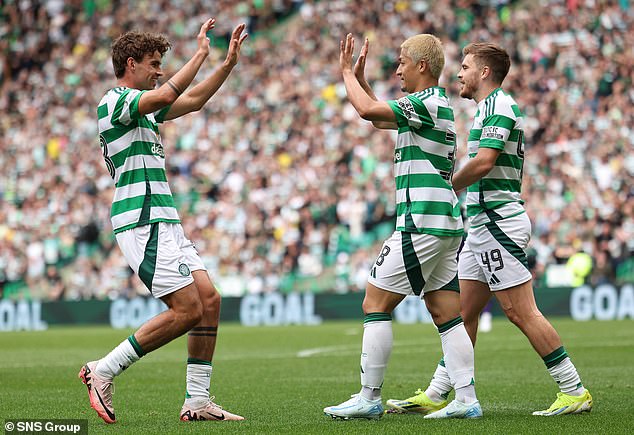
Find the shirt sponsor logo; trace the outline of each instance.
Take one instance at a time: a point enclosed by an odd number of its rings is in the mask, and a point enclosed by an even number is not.
[[[151,150],[153,154],[163,158],[165,157],[164,152],[164,150],[162,144],[158,143],[154,143],[152,146]]]

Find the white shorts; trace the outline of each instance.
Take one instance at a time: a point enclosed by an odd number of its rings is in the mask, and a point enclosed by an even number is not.
[[[116,235],[117,242],[126,260],[130,266],[139,276],[154,297],[159,298],[185,287],[193,282],[192,271],[197,270],[206,270],[192,242],[186,238],[181,225],[172,223],[159,222],[130,229]]]
[[[457,251],[461,242],[461,237],[438,237],[433,235],[395,231],[390,238],[385,241],[378,257],[370,272],[369,283],[383,290],[406,295],[412,294],[423,296],[425,292],[444,289],[459,291],[457,279]]]
[[[476,280],[487,284],[492,291],[508,289],[531,280],[532,276],[528,268],[527,258],[524,250],[527,246],[531,236],[531,224],[528,215],[524,213],[516,216],[488,223],[474,228],[470,228],[463,248],[459,256],[459,279]]]

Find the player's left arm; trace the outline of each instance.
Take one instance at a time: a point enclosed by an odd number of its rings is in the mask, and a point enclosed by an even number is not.
[[[345,41],[340,41],[340,65],[348,98],[350,102],[362,118],[373,122],[378,121],[396,123],[396,117],[393,111],[387,102],[378,101],[371,98],[361,85],[358,80],[353,70],[352,58],[354,49],[354,42],[352,34],[348,34]]]
[[[211,75],[191,89],[182,94],[170,107],[163,120],[175,119],[188,113],[200,110],[218,90],[228,77],[239,60],[241,45],[248,36],[248,34],[242,34],[246,26],[245,24],[240,24],[233,30],[226,58],[222,64],[214,70]]]
[[[499,156],[504,149],[515,121],[505,116],[498,114],[493,114],[483,120],[482,129],[480,137],[478,151],[475,157],[469,160],[467,164],[452,177],[452,184],[455,191],[457,192],[471,185],[486,176],[493,168]]]

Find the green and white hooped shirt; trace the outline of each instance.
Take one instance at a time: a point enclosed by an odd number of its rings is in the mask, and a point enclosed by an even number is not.
[[[460,236],[464,233],[458,198],[452,188],[451,179],[454,168],[456,141],[453,110],[443,88],[432,87],[399,99],[387,101],[396,116],[398,130],[394,158],[394,170],[396,186],[396,205],[397,211],[396,230],[404,232],[424,233],[439,236]]]
[[[523,133],[523,117],[514,99],[499,87],[487,97],[480,102],[468,138],[468,151],[470,159],[475,157],[480,147],[493,148],[501,151],[491,171],[477,182],[468,187],[466,200],[468,217],[472,227],[481,225],[493,220],[515,216],[525,212],[521,195],[521,188],[524,158]]]
[[[116,185],[111,211],[111,220],[115,234],[128,229],[157,222],[179,223],[180,221],[167,180],[165,168],[165,157],[158,126],[163,120],[170,106],[151,114],[141,115],[138,110],[139,99],[144,91],[125,87],[118,87],[108,91],[99,103],[97,111],[100,143],[107,168]]]

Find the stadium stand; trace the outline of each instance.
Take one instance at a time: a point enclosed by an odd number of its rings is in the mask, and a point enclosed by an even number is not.
[[[346,100],[337,62],[340,39],[348,32],[371,39],[367,73],[379,98],[392,99],[401,95],[395,76],[395,42],[417,33],[435,33],[446,45],[447,63],[441,83],[446,86],[455,106],[459,145],[464,146],[475,104],[458,98],[456,79],[462,47],[469,41],[488,40],[508,48],[514,62],[505,85],[525,112],[527,153],[523,193],[532,223],[536,276],[547,279],[549,268],[565,264],[575,253],[584,252],[592,256],[592,267],[583,279],[593,284],[604,282],[634,282],[634,87],[634,12],[628,0],[506,1],[447,0],[439,1],[292,1],[288,0],[216,1],[209,7],[202,1],[23,0],[2,2],[0,17],[0,282],[3,297],[51,300],[124,297],[148,293],[129,269],[114,242],[109,221],[109,207],[113,188],[98,145],[95,109],[100,96],[115,83],[108,51],[113,38],[127,29],[149,29],[167,34],[174,46],[163,61],[168,78],[194,49],[196,30],[208,15],[217,17],[212,65],[223,58],[226,36],[234,24],[246,22],[251,35],[243,50],[243,58],[224,88],[201,112],[164,125],[162,135],[167,151],[170,181],[186,233],[195,242],[223,295],[295,290],[344,292],[361,290],[381,240],[393,230],[392,136],[358,120]]]

